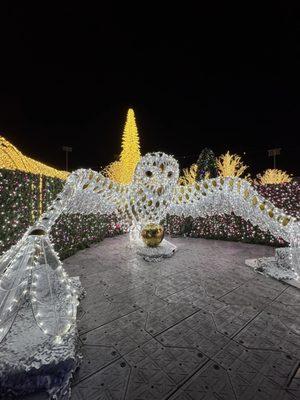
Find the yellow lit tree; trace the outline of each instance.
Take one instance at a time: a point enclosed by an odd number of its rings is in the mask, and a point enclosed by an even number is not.
[[[104,170],[104,174],[114,181],[120,183],[127,184],[132,181],[133,176],[136,166],[139,161],[141,157],[138,130],[136,125],[135,116],[133,109],[129,109],[127,113],[127,117],[122,138],[122,151],[119,160],[112,163],[107,166]]]
[[[180,185],[186,185],[195,183],[197,174],[198,167],[197,164],[193,164],[189,167],[191,168],[184,168],[183,171],[183,175],[179,177],[179,181],[178,181]]]
[[[244,165],[242,161],[240,156],[236,154],[230,154],[228,150],[227,153],[223,154],[219,157],[216,160],[219,173],[220,176],[227,177],[241,177],[244,173],[248,166]],[[244,175],[244,179],[249,179],[249,175],[245,176]]]
[[[198,169],[198,165],[197,164],[193,164],[188,168],[184,168],[183,171],[183,175],[180,176],[178,180],[178,183],[181,185],[185,185],[194,184],[196,181]],[[210,177],[210,173],[207,171],[204,176],[203,179],[209,179]]]
[[[257,177],[258,179],[254,182],[261,185],[272,184],[276,184],[287,183],[292,181],[292,175],[290,175],[286,172],[281,170],[275,169],[268,169],[262,174],[258,174]]]

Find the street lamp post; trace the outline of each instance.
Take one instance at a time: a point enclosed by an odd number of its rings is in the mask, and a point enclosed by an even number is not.
[[[276,166],[276,156],[279,155],[280,155],[281,149],[282,148],[276,148],[268,150],[268,155],[269,157],[273,157],[273,167],[275,170]]]
[[[72,153],[72,147],[67,146],[63,146],[62,149],[62,150],[66,152],[66,171],[68,171],[68,155],[71,151]]]

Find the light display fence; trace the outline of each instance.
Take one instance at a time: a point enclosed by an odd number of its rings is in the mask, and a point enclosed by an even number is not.
[[[14,170],[0,169],[0,254],[2,254],[19,240],[30,226],[35,222],[51,203],[58,193],[60,193],[64,185],[65,181],[61,179]],[[76,214],[74,215],[62,215],[55,224],[50,235],[57,251],[62,259],[67,257],[79,250],[86,247],[92,243],[102,240],[104,236],[120,233],[120,227],[114,220],[113,216],[109,218],[104,215],[95,214],[87,215]]]
[[[36,175],[15,170],[8,170],[2,169],[0,172],[0,253],[2,253],[19,240],[30,225],[38,218],[40,194],[39,190],[40,184],[38,175]]]
[[[104,237],[113,236],[123,232],[121,226],[117,221],[115,215],[93,214],[83,215],[78,213],[70,215],[62,214],[52,228],[50,237],[55,249],[58,253],[61,259],[65,259],[78,251],[83,249],[94,243],[101,241]]]

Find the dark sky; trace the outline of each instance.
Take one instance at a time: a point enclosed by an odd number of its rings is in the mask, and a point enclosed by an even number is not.
[[[130,8],[127,2],[123,9],[115,3],[109,8],[89,8],[82,3],[78,6],[56,8],[49,3],[41,2],[39,8],[31,8],[24,1],[22,6],[15,5],[1,13],[0,34],[1,69],[0,106],[0,132],[27,155],[59,168],[64,168],[63,145],[72,145],[71,168],[90,167],[96,169],[109,163],[120,151],[120,140],[127,108],[134,107],[141,139],[142,152],[161,150],[175,155],[183,167],[195,162],[202,148],[208,146],[218,155],[227,150],[247,154],[243,157],[253,173],[272,166],[272,161],[267,156],[267,148],[282,147],[282,154],[278,160],[278,167],[300,176],[299,160],[300,104],[299,94],[300,54],[300,15],[297,9],[286,6],[267,8],[228,8],[227,2],[211,2],[211,8],[192,8],[180,2],[181,7],[164,10],[153,2],[143,2],[143,8]]]

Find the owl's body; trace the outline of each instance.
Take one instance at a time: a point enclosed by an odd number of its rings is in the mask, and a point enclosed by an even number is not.
[[[137,166],[135,172],[133,182],[128,193],[128,208],[134,225],[139,228],[151,222],[158,224],[165,218],[167,211],[171,204],[179,174],[178,162],[173,157],[168,156],[163,153],[150,153],[145,156]]]

